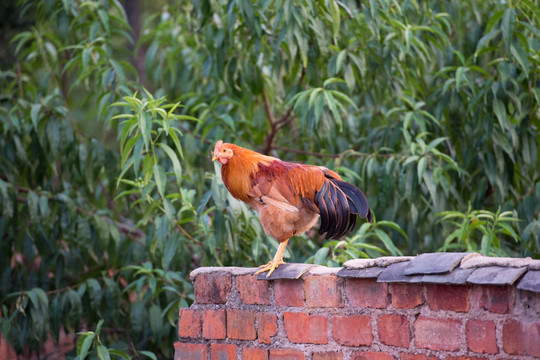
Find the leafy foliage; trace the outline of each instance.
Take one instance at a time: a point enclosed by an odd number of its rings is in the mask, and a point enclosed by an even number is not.
[[[193,301],[188,272],[197,266],[218,265],[254,266],[267,261],[279,244],[264,234],[255,213],[226,193],[217,164],[211,165],[209,151],[218,138],[289,160],[328,166],[365,191],[378,222],[358,226],[347,238],[325,243],[312,232],[294,239],[286,254],[289,261],[305,261],[335,266],[352,257],[410,254],[426,251],[466,250],[495,255],[540,256],[540,161],[538,157],[540,116],[540,9],[533,1],[435,2],[375,0],[367,2],[324,0],[319,1],[181,0],[144,3],[141,36],[132,31],[132,3],[115,0],[23,0],[13,10],[19,17],[6,23],[10,42],[0,46],[9,55],[0,62],[0,215],[1,333],[19,354],[37,353],[50,333],[57,340],[62,331],[79,336],[71,356],[81,358],[171,358],[177,310]]]

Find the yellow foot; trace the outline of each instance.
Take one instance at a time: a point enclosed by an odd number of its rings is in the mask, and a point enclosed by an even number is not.
[[[280,265],[286,263],[282,260],[278,261],[271,260],[268,264],[259,266],[262,269],[260,269],[254,274],[257,275],[264,272],[269,270],[268,275],[267,273],[266,277],[269,277],[276,268]]]

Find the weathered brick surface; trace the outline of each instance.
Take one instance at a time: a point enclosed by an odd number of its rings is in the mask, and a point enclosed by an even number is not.
[[[208,345],[203,344],[199,344],[183,343],[177,342],[174,344],[175,350],[175,360],[207,360]]]
[[[255,329],[255,312],[250,310],[227,309],[227,337],[231,339],[240,340],[255,340],[257,335]]]
[[[281,348],[277,349],[270,349],[269,354],[270,352],[269,360],[304,360],[306,359],[303,351],[294,349],[286,348]]]
[[[395,359],[393,356],[388,353],[384,352],[368,351],[364,351],[366,352],[358,352],[353,354],[352,359],[355,360],[391,360]]]
[[[410,329],[409,322],[406,316],[394,314],[385,314],[378,317],[377,324],[378,332],[381,342],[387,345],[396,346],[407,348],[409,347],[410,339]]]
[[[496,335],[496,327],[493,321],[473,319],[466,322],[466,329],[467,345],[470,350],[477,353],[495,354],[498,353],[498,349]]]
[[[508,286],[475,286],[473,290],[473,299],[475,308],[489,311],[494,313],[503,314],[509,313],[514,304],[513,297],[513,289]]]
[[[179,310],[179,340],[175,345],[175,359],[200,360],[270,360],[358,360],[362,359],[445,360],[500,360],[540,358],[540,295],[528,290],[517,290],[515,286],[457,285],[445,285],[426,283],[378,282],[374,279],[351,278],[351,276],[373,275],[362,270],[342,271],[336,276],[336,271],[307,272],[299,280],[258,280],[244,268],[202,270],[194,277],[195,302],[190,308]]]
[[[377,283],[377,279],[346,279],[346,294],[351,306],[375,308],[386,308],[389,303],[388,298],[388,284],[384,283]]]
[[[529,322],[514,320],[510,320],[506,321],[503,327],[503,349],[507,354],[516,355],[525,355],[537,357],[540,357],[540,323],[539,319],[533,319],[537,322]]]
[[[407,353],[401,353],[400,355],[400,359],[403,360],[439,360],[439,358],[435,356],[425,355],[427,354]]]
[[[469,293],[469,287],[462,285],[442,285],[434,284],[426,287],[426,301],[432,310],[447,310],[459,312],[466,312],[470,310]]]
[[[415,342],[417,347],[435,350],[457,351],[461,349],[463,342],[460,335],[461,320],[442,318],[434,318],[419,316],[415,323]]]
[[[305,313],[297,312],[299,313],[286,312],[283,314],[285,330],[288,338],[291,342],[296,343],[327,344],[328,340],[328,320],[325,316],[317,315],[309,315]]]
[[[423,304],[424,301],[423,296],[423,285],[404,283],[394,283],[391,285],[392,305],[393,307],[403,309],[407,309],[414,308]]]
[[[242,350],[242,355],[241,359],[244,360],[268,360],[268,352],[266,349],[249,347],[244,347]]]
[[[311,276],[305,279],[304,285],[304,289],[307,307],[343,307],[342,286],[343,279],[338,278],[334,275],[330,276]]]
[[[258,281],[256,275],[243,275],[241,276],[237,276],[235,280],[236,282],[236,288],[239,292],[241,300],[244,304],[249,304],[270,305],[271,299],[269,289],[269,281]]]
[[[194,284],[195,302],[202,304],[222,304],[226,303],[228,295],[232,287],[232,279],[231,274],[218,272],[212,273],[202,274],[197,277]]]
[[[304,306],[304,302],[303,281],[299,280],[277,280],[274,285],[275,301],[275,305],[280,306],[299,307]]]
[[[260,343],[264,343],[268,344],[271,343],[271,338],[276,335],[278,330],[277,325],[277,316],[272,314],[264,313],[257,313],[258,333],[258,339]]]
[[[339,352],[315,352],[317,353],[313,353],[313,355],[312,360],[342,360],[343,358],[343,354]]]
[[[215,343],[211,345],[211,350],[210,348],[211,356],[211,360],[237,360],[237,346],[232,344],[227,344]]]
[[[226,313],[224,309],[217,309],[215,310],[206,310],[202,311],[202,334],[205,339],[226,339]]]
[[[339,345],[351,346],[370,345],[373,340],[371,321],[370,317],[366,315],[351,315],[347,316],[335,316],[331,318],[332,326],[332,337]]]
[[[179,337],[197,338],[201,336],[201,316],[199,311],[184,308],[179,311],[179,324],[178,331]]]

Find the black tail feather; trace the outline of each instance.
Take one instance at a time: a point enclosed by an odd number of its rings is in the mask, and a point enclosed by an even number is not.
[[[319,234],[326,234],[325,238],[328,239],[332,238],[337,239],[354,229],[357,220],[356,216],[365,217],[370,223],[372,218],[370,209],[365,196],[362,191],[353,185],[336,179],[326,179],[322,187],[316,195],[315,202],[319,209],[321,220],[321,226],[319,230]]]

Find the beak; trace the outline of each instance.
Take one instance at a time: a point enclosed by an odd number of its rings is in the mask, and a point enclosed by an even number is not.
[[[212,158],[212,162],[217,160],[218,158],[218,157],[214,155]]]

